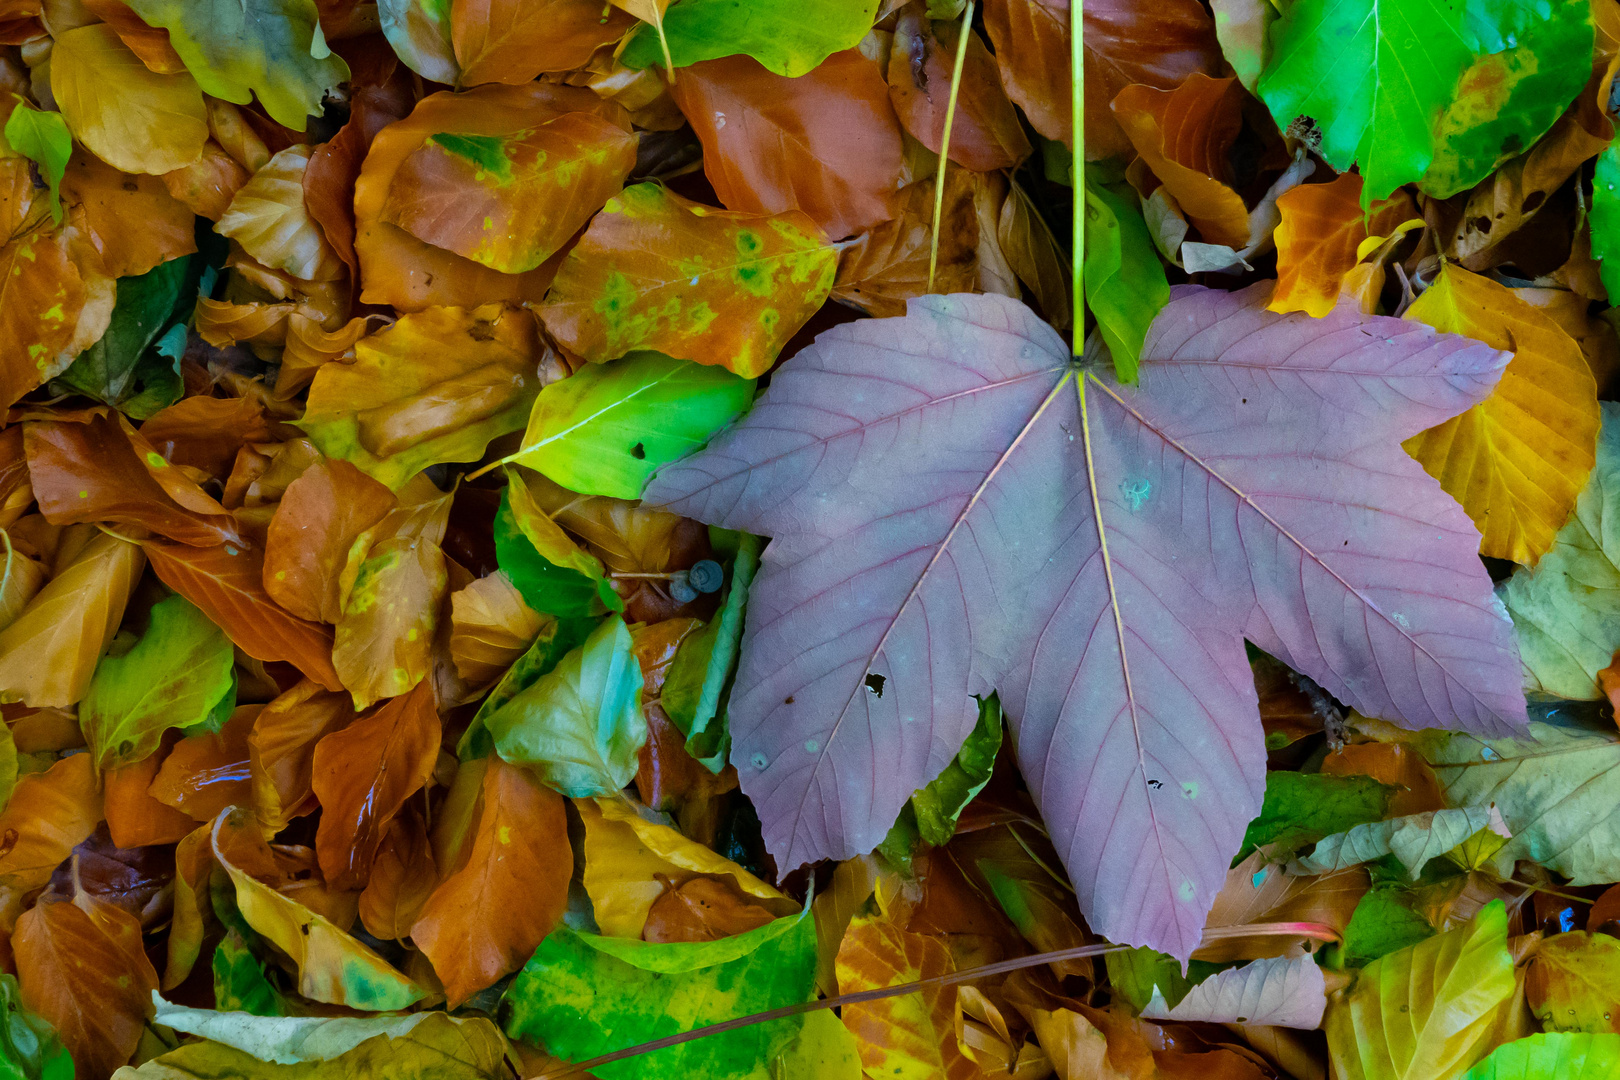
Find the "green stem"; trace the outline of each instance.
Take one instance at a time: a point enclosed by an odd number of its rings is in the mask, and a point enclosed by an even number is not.
[[[1083,0],[1071,0],[1071,79],[1073,212],[1072,263],[1073,302],[1072,355],[1082,356],[1084,340],[1084,302],[1083,279],[1085,203],[1084,192],[1084,67],[1083,44]]]
[[[964,10],[947,102],[947,111],[942,131],[935,185],[932,231],[926,292],[933,292],[936,273],[949,146],[969,37],[975,0],[967,0]]]

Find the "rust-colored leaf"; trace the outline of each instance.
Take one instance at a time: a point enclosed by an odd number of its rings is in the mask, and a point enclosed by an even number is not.
[[[378,849],[369,880],[359,898],[359,916],[368,933],[382,940],[407,938],[439,880],[425,824],[420,814],[408,807],[390,822]]]
[[[266,705],[255,718],[252,730],[247,739],[254,808],[261,821],[277,831],[291,819],[312,812],[317,806],[312,782],[315,748],[324,737],[350,724],[355,716],[350,695],[345,692],[330,692],[307,678]]]
[[[315,846],[327,886],[337,889],[359,889],[365,885],[385,829],[409,797],[429,781],[443,735],[430,686],[421,683],[414,691],[390,700],[339,731],[324,736],[314,749],[312,787],[323,809]]]
[[[198,823],[210,821],[227,807],[250,804],[252,797],[248,738],[263,705],[239,706],[218,733],[201,733],[180,740],[169,754],[149,789],[151,796],[159,802],[182,812]]]
[[[1274,234],[1278,252],[1278,283],[1268,309],[1277,312],[1304,311],[1316,318],[1326,317],[1337,303],[1347,273],[1358,264],[1358,246],[1370,236],[1388,236],[1400,224],[1418,215],[1414,202],[1404,190],[1397,191],[1391,198],[1375,202],[1364,214],[1361,204],[1362,178],[1355,173],[1346,173],[1325,184],[1300,184],[1281,195],[1276,203],[1281,219]]]
[[[505,574],[499,570],[487,576],[477,579],[451,594],[451,634],[449,645],[452,660],[460,676],[473,685],[483,685],[492,682],[528,648],[551,618],[530,609]]]
[[[274,441],[271,422],[258,402],[248,397],[228,397],[192,396],[155,413],[142,423],[138,435],[173,465],[196,469],[219,479],[226,478],[241,447],[247,443]]]
[[[707,875],[692,877],[678,885],[660,873],[654,876],[664,884],[666,891],[652,903],[642,935],[643,940],[656,943],[712,941],[753,930],[772,922],[776,917],[771,911],[751,901],[737,886],[729,875]]]
[[[120,172],[84,150],[76,150],[68,165],[63,181],[63,200],[80,207],[85,237],[100,259],[101,270],[113,278],[142,274],[164,262],[196,251],[194,220],[189,208],[172,195],[160,177]],[[132,220],[140,223],[140,228],[130,228]]]
[[[947,171],[936,254],[932,246],[936,179],[923,179],[907,186],[899,194],[899,214],[855,238],[841,250],[832,296],[877,317],[903,316],[907,300],[929,292],[928,278],[931,252],[935,255],[934,291],[944,293],[971,291],[977,283],[978,265],[976,254],[980,231],[975,206],[972,176],[958,169]]]
[[[113,842],[124,848],[176,843],[197,828],[197,822],[186,814],[154,798],[149,790],[163,763],[165,754],[161,751],[140,761],[102,773],[106,822]]]
[[[1363,775],[1395,788],[1388,812],[1392,818],[1442,809],[1447,805],[1439,781],[1431,767],[1413,747],[1397,742],[1368,742],[1344,745],[1329,752],[1321,762],[1320,771],[1327,775]]]
[[[0,884],[23,893],[45,886],[57,866],[92,833],[103,816],[103,802],[88,754],[77,754],[63,759],[44,772],[25,775],[20,779],[0,819]]]
[[[391,490],[342,459],[321,459],[288,486],[271,521],[265,545],[263,586],[271,599],[296,616],[312,621],[337,623],[342,614],[341,575],[352,544],[398,504]]]
[[[905,129],[935,154],[940,150],[960,32],[960,22],[931,21],[915,8],[907,9],[897,24],[887,71],[891,100]],[[1029,155],[1032,149],[1002,84],[996,60],[976,33],[970,33],[963,65],[948,157],[968,169],[983,172],[1012,167]]]
[[[78,333],[78,322],[87,300],[86,284],[78,266],[70,256],[65,236],[42,227],[19,236],[0,247],[0,406],[8,406],[66,368],[77,351],[72,348]]]
[[[452,42],[464,87],[488,83],[523,84],[544,72],[565,72],[584,66],[599,47],[619,40],[637,21],[616,7],[605,10],[602,0],[463,0],[452,6],[450,17]]]
[[[409,114],[414,101],[402,87],[391,83],[383,85],[363,87],[354,92],[348,121],[331,140],[315,148],[303,175],[305,203],[310,215],[321,227],[328,242],[352,272],[359,269],[354,246],[356,227],[353,194],[363,161],[378,132]]]

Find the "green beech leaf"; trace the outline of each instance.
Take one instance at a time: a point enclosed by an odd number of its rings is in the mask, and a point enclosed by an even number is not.
[[[1547,1033],[1533,1035],[1503,1044],[1462,1076],[1459,1080],[1607,1080],[1620,1074],[1620,1033],[1584,1034]]]
[[[1169,298],[1168,281],[1134,194],[1121,193],[1088,177],[1085,183],[1086,204],[1084,278],[1087,304],[1096,318],[1098,329],[1113,358],[1115,372],[1120,381],[1134,384],[1148,327]]]
[[[125,655],[103,657],[79,706],[79,720],[99,771],[142,760],[157,749],[164,731],[172,727],[188,728],[208,721],[221,700],[234,689],[234,652],[229,638],[196,607],[181,596],[171,596],[151,608],[149,628]]]
[[[19,98],[4,128],[5,139],[12,149],[35,163],[48,186],[53,222],[59,225],[64,218],[60,198],[60,185],[72,152],[72,136],[62,115],[58,112],[36,109]]]
[[[928,785],[914,793],[911,800],[921,838],[931,845],[940,846],[948,842],[955,831],[958,818],[967,805],[989,781],[1002,740],[1002,713],[999,697],[994,693],[979,701],[979,721],[951,763]]]
[[[706,60],[742,53],[752,56],[773,73],[791,78],[807,74],[833,53],[856,47],[872,26],[879,0],[681,0],[664,14],[663,27],[671,61],[678,68]],[[665,62],[655,27],[645,23],[632,33],[619,59],[636,70]]]
[[[510,459],[544,474],[564,487],[586,494],[636,499],[655,468],[703,447],[711,435],[743,413],[751,403],[755,380],[736,377],[724,368],[675,359],[653,352],[637,352],[607,364],[588,364],[570,377],[547,385],[537,396],[520,452]]]
[[[570,798],[615,794],[630,782],[638,767],[638,752],[649,734],[640,703],[643,674],[632,650],[632,639],[623,619],[615,615],[603,621],[581,646],[569,652],[558,664],[484,719],[498,755],[509,763],[529,767],[547,784]]]
[[[1384,956],[1408,947],[1433,935],[1434,929],[1428,921],[1413,908],[1411,891],[1400,885],[1381,885],[1372,889],[1359,901],[1345,930],[1342,948],[1345,963],[1358,967]]]
[[[184,299],[188,309],[195,296],[191,255],[165,262],[144,274],[118,279],[116,304],[107,330],[96,344],[78,356],[69,368],[53,381],[53,389],[78,393],[115,407],[140,421],[179,399],[184,389],[177,357],[164,357],[154,345]]]
[[[805,1001],[813,995],[816,960],[815,926],[808,909],[798,915],[781,918],[755,930],[711,942],[658,944],[579,933],[563,926],[543,942],[505,994],[506,1030],[512,1037],[539,1042],[565,1059],[578,1060],[736,1017]],[[735,1080],[756,1075],[803,1029],[803,1018],[793,1017],[719,1034],[591,1070],[605,1080],[694,1080]]]
[[[347,63],[328,49],[319,27],[319,11],[315,0],[127,0],[128,6],[150,26],[167,28],[171,44],[204,92],[237,104],[249,104],[255,95],[273,120],[295,131],[304,131],[308,116],[322,113],[322,98],[349,78]]]
[[[225,1012],[240,1012],[259,1017],[281,1017],[286,1015],[286,1006],[283,997],[270,982],[261,963],[249,947],[245,937],[233,927],[216,947],[212,960],[212,970],[216,1009]]]
[[[1364,776],[1339,776],[1278,770],[1267,773],[1265,794],[1260,815],[1248,825],[1244,841],[1234,865],[1257,847],[1275,844],[1284,849],[1292,849],[1364,823],[1379,821],[1387,811],[1393,789]]]
[[[1414,881],[1429,861],[1451,850],[1490,824],[1489,808],[1476,806],[1432,811],[1381,821],[1367,822],[1321,839],[1310,854],[1299,859],[1290,867],[1307,874],[1331,873],[1393,854]]]
[[[1594,174],[1592,203],[1589,217],[1592,253],[1600,262],[1600,278],[1611,296],[1620,296],[1620,147],[1612,144],[1598,156]]]
[[[0,1078],[7,1080],[75,1080],[74,1062],[49,1022],[23,1007],[17,978],[9,974],[0,974]]]
[[[738,534],[737,549],[731,570],[731,579],[717,613],[702,630],[683,641],[667,675],[661,697],[664,711],[687,737],[686,750],[716,774],[724,769],[730,743],[724,705],[737,662],[749,587],[758,568],[763,542],[757,535]]]
[[[495,748],[484,721],[520,692],[554,669],[559,661],[571,651],[582,646],[598,622],[596,618],[553,618],[548,620],[532,644],[512,665],[485,698],[456,748],[462,762],[487,757]]]
[[[504,491],[493,527],[498,565],[533,610],[562,617],[599,615],[611,610],[622,610],[622,602],[613,590],[599,560],[577,546],[562,529],[534,505],[521,481],[513,480]]]

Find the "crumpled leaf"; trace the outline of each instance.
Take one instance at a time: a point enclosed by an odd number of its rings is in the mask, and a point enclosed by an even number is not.
[[[1194,960],[1218,963],[1289,955],[1321,934],[1312,932],[1324,928],[1346,939],[1347,931],[1369,890],[1369,874],[1359,870],[1312,878],[1295,877],[1284,872],[1283,865],[1270,861],[1258,850],[1229,871],[1227,879],[1210,912],[1204,944],[1193,954]],[[1297,936],[1261,931],[1259,924],[1293,923],[1302,932]],[[1241,933],[1244,926],[1254,926],[1254,934]]]
[[[1242,127],[1243,90],[1235,78],[1213,79],[1195,72],[1174,90],[1160,91],[1144,85],[1129,85],[1111,103],[1114,116],[1146,165],[1168,190],[1205,242],[1241,248],[1248,243],[1249,213],[1242,197],[1231,187],[1233,178],[1227,155]]]
[[[1407,310],[1406,317],[1513,352],[1514,356],[1490,397],[1473,408],[1406,442],[1405,447],[1463,506],[1482,531],[1481,554],[1533,566],[1555,542],[1593,468],[1600,419],[1596,383],[1577,343],[1554,321],[1495,282],[1446,263],[1434,283]]]
[[[166,75],[150,70],[108,23],[97,23],[65,31],[54,36],[49,72],[51,91],[75,136],[96,156],[123,172],[159,174],[174,171],[198,161],[209,136],[206,109],[197,81],[185,71]]]
[[[492,438],[521,429],[542,380],[535,371],[541,353],[534,317],[526,311],[488,304],[472,309],[444,307],[403,315],[397,323],[356,343],[354,361],[326,363],[316,373],[300,426],[328,457],[346,459],[367,474],[396,490],[421,470],[433,464],[477,460]]]
[[[291,818],[312,812],[317,806],[313,791],[313,764],[315,748],[324,737],[344,727],[356,718],[350,694],[329,691],[306,678],[270,702],[258,713],[248,738],[250,776],[255,814],[268,827],[278,832]]]
[[[104,534],[91,537],[76,556],[36,594],[23,613],[0,632],[0,698],[36,707],[68,707],[78,702],[88,688],[99,658],[116,633],[145,564],[141,546]]]
[[[1620,1035],[1547,1033],[1532,1035],[1500,1045],[1486,1058],[1463,1075],[1462,1080],[1602,1080],[1620,1071]]]
[[[103,799],[89,755],[79,754],[58,761],[46,771],[22,776],[0,817],[0,834],[16,835],[16,842],[0,856],[0,884],[23,893],[41,888],[73,850],[93,833],[103,816]]]
[[[1614,1003],[1620,999],[1620,941],[1601,933],[1573,932],[1556,934],[1537,943],[1529,961],[1525,1000],[1545,1030],[1562,1032],[1615,1033]]]
[[[474,685],[487,685],[502,675],[532,644],[552,617],[544,616],[530,608],[504,572],[498,570],[451,593],[451,634],[449,646],[452,660],[460,677]]]
[[[73,358],[99,338],[111,316],[116,294],[114,282],[80,266],[71,255],[72,235],[77,232],[71,226],[53,233],[42,226],[22,233],[0,247],[0,402],[8,406],[36,387],[66,370]],[[13,120],[23,112],[20,107],[12,113]]]
[[[1398,191],[1392,198],[1377,201],[1364,211],[1361,202],[1362,178],[1356,173],[1345,173],[1325,184],[1301,184],[1280,195],[1275,202],[1281,219],[1274,233],[1278,256],[1278,283],[1268,309],[1278,312],[1304,311],[1319,319],[1333,312],[1347,275],[1358,263],[1360,246],[1370,236],[1388,236],[1401,224],[1417,216],[1415,204],[1405,191]]]
[[[459,0],[450,7],[450,37],[461,68],[459,85],[472,86],[490,82],[524,84],[543,72],[567,72],[585,66],[599,47],[619,40],[635,22],[630,15],[615,8],[605,13],[599,0]],[[430,0],[413,0],[427,8],[437,6]],[[446,84],[457,80],[428,75]]]
[[[531,609],[565,618],[599,615],[608,610],[623,609],[598,557],[581,548],[535,499],[530,484],[517,468],[507,467],[508,481],[493,527],[498,564]]]
[[[1360,972],[1346,993],[1329,1003],[1325,1026],[1335,1076],[1349,1080],[1453,1080],[1485,1055],[1493,1045],[1492,1034],[1515,1004],[1513,958],[1507,946],[1506,913],[1501,902],[1491,902],[1468,924],[1372,962]]]
[[[787,341],[821,305],[831,290],[838,258],[808,214],[783,211],[769,217],[713,210],[650,183],[632,186],[609,200],[565,259],[540,314],[549,332],[565,347],[592,362],[613,360],[635,350],[652,349],[673,358],[720,365],[747,379],[766,373]]]
[[[1181,288],[1148,337],[1141,390],[1126,390],[1096,372],[1072,376],[1065,343],[1017,302],[995,296],[916,300],[906,319],[866,321],[832,330],[786,364],[748,417],[700,454],[659,472],[645,501],[730,528],[771,535],[730,708],[737,768],[780,866],[851,855],[876,845],[909,795],[943,769],[972,727],[969,695],[996,687],[1015,726],[1020,765],[1068,868],[1090,926],[1110,939],[1190,954],[1243,827],[1258,808],[1263,750],[1243,636],[1365,713],[1504,733],[1524,724],[1509,634],[1477,561],[1474,526],[1393,442],[1483,398],[1506,361],[1502,353],[1407,322],[1339,312],[1324,321],[1265,313],[1266,287],[1231,294]],[[978,554],[1015,514],[1021,544]],[[1281,477],[1268,462],[1283,450],[1312,462]],[[1393,672],[1401,677],[1346,684],[1339,671]],[[928,435],[927,419],[949,416],[949,446]],[[948,460],[953,471],[920,485],[917,471]],[[838,419],[800,403],[843,401]],[[1107,826],[1080,813],[1081,805],[1107,806]],[[1357,612],[1313,627],[1311,613]],[[1066,586],[1053,587],[1054,562],[1061,553]],[[1371,517],[1348,506],[1401,508]],[[1186,521],[1211,522],[1189,536]]]
[[[563,799],[525,769],[491,758],[485,769],[473,823],[457,860],[440,868],[442,876],[409,932],[413,942],[432,962],[453,1008],[480,990],[521,967],[558,924],[568,904],[568,893],[574,865]]]
[[[1562,525],[1546,553],[1534,567],[1520,567],[1500,589],[1501,600],[1512,617],[1523,663],[1526,687],[1568,699],[1599,700],[1603,695],[1596,674],[1608,666],[1620,644],[1620,608],[1610,599],[1620,593],[1620,550],[1610,550],[1612,531],[1605,524],[1620,508],[1620,405],[1604,401],[1594,466],[1569,518]]]
[[[348,79],[350,72],[342,58],[328,51],[319,35],[319,12],[315,0],[213,0],[201,3],[184,0],[124,0],[150,26],[167,28],[172,46],[205,93],[238,104],[248,104],[256,97],[274,121],[296,131],[304,131],[307,117],[321,113],[323,96]]]
[[[803,1002],[811,995],[815,969],[815,932],[808,908],[796,916],[782,918],[748,933],[711,942],[660,944],[580,933],[562,926],[542,943],[505,994],[506,1030],[512,1037],[542,1041],[553,1053],[576,1060],[757,1011]],[[803,1028],[802,1018],[794,1017],[737,1029],[591,1070],[605,1080],[674,1080],[698,1076],[742,1076],[768,1062]],[[578,1009],[581,1001],[593,1003],[589,1013]]]
[[[193,260],[184,256],[165,262],[143,274],[119,279],[117,287],[117,300],[107,332],[53,381],[53,387],[65,386],[78,393],[113,406],[136,420],[145,420],[178,400],[185,387],[179,373],[178,354],[170,355],[169,340],[177,328],[174,317],[188,314],[180,309],[192,301],[186,294]],[[155,432],[147,431],[143,435],[149,442]]]
[[[1123,89],[1133,83],[1169,91],[1195,73],[1220,75],[1221,56],[1210,15],[1196,0],[1177,0],[1145,6],[1126,0],[1096,0],[1084,5],[1083,45],[1085,52],[1085,155],[1091,161],[1127,152],[1131,146],[1108,107]],[[1044,136],[1072,147],[1069,66],[1070,4],[1065,0],[988,0],[985,20],[1002,61],[1003,79],[1013,100],[1023,106],[1037,130]],[[1005,5],[1008,12],[1005,31],[998,35],[996,12]]]
[[[509,275],[534,271],[564,247],[610,198],[618,193],[636,163],[636,140],[625,125],[588,112],[569,112],[534,127],[503,136],[436,132],[401,162],[390,183],[380,219],[422,240]]]
[[[172,596],[152,607],[147,630],[127,653],[102,659],[79,707],[79,718],[99,772],[143,759],[155,752],[163,733],[171,727],[188,728],[205,723],[228,696],[234,704],[234,654],[227,636],[198,609],[181,596]]]
[[[857,46],[870,28],[879,5],[878,0],[826,0],[811,7],[788,0],[752,0],[744,5],[731,0],[681,0],[662,16],[661,29],[645,23],[630,35],[619,60],[637,70],[665,62],[665,53],[676,68],[741,53],[749,55],[777,75],[793,78],[812,72],[831,54]]]
[[[753,215],[803,211],[835,242],[891,218],[902,171],[903,133],[889,101],[887,82],[875,63],[855,50],[834,53],[809,73],[792,79],[770,73],[752,59],[740,56],[708,61],[682,69],[670,92],[703,144],[704,171],[724,207]]]
[[[754,380],[736,377],[724,368],[674,358],[655,352],[636,352],[610,363],[587,365],[573,375],[542,388],[535,402],[521,448],[510,460],[544,474],[566,488],[586,494],[636,499],[655,469],[702,447],[710,436],[745,412],[753,401]]]
[[[483,719],[502,760],[531,769],[549,786],[570,797],[610,795],[623,789],[635,774],[638,764],[637,753],[647,739],[647,729],[640,702],[643,675],[631,652],[631,638],[623,619],[614,614],[603,621],[582,645],[567,654],[555,667]]]
[[[430,685],[423,683],[410,692],[391,699],[343,728],[322,737],[315,747],[312,763],[312,789],[323,810],[315,843],[323,877],[329,888],[357,891],[366,884],[376,852],[388,824],[404,805],[430,778],[440,748],[441,726]]]
[[[1156,986],[1148,1007],[1141,1012],[1143,1019],[1277,1026],[1313,1030],[1320,1026],[1327,1003],[1323,973],[1313,956],[1305,955],[1291,958],[1279,957],[1258,960],[1242,966],[1221,971],[1194,985],[1173,1009],[1168,1007]]]
[[[268,267],[284,270],[294,278],[309,280],[330,280],[341,272],[338,256],[305,206],[304,178],[313,148],[297,144],[280,151],[235,193],[214,231],[237,241],[254,259]]]
[[[1489,809],[1484,807],[1466,807],[1434,811],[1358,825],[1348,831],[1327,837],[1317,843],[1313,851],[1290,866],[1308,874],[1327,874],[1394,853],[1414,881],[1428,862],[1452,849],[1492,823]]]

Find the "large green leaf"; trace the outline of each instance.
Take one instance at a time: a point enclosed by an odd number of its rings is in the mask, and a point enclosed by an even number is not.
[[[637,352],[607,364],[588,364],[572,376],[543,387],[535,401],[521,451],[511,459],[544,474],[568,489],[587,494],[636,499],[655,468],[702,448],[712,434],[742,414],[751,404],[755,380],[740,378],[721,367],[676,360],[655,352]]]
[[[147,631],[126,654],[103,657],[79,706],[79,721],[99,771],[145,759],[158,748],[163,732],[173,727],[186,728],[207,722],[234,688],[234,650],[228,637],[195,606],[181,596],[172,596],[153,606]]]
[[[705,60],[742,53],[751,56],[772,72],[791,78],[807,74],[833,53],[856,47],[871,27],[879,0],[682,0],[666,11],[662,24],[671,62],[678,68]],[[665,60],[655,27],[644,23],[632,34],[620,58],[627,66],[640,69]]]
[[[622,618],[612,615],[593,631],[584,644],[568,653],[556,666],[483,719],[500,757],[510,763],[529,767],[548,785],[570,798],[614,794],[628,784],[638,768],[638,752],[649,734],[639,700],[644,678],[632,650],[632,638]]]
[[[60,224],[63,218],[60,196],[60,185],[72,152],[72,136],[60,112],[38,110],[25,102],[18,101],[4,125],[5,142],[17,153],[34,162],[47,184],[54,223]]]
[[[1267,773],[1265,794],[1260,814],[1249,825],[1234,865],[1259,846],[1274,845],[1287,851],[1359,825],[1380,820],[1387,811],[1394,789],[1363,776],[1343,776],[1276,770]]]
[[[1088,177],[1084,185],[1086,203],[1084,277],[1087,304],[1095,317],[1098,329],[1112,354],[1114,369],[1122,382],[1135,383],[1141,351],[1149,325],[1169,299],[1168,281],[1134,194],[1123,194]]]
[[[1523,738],[1486,739],[1458,732],[1426,731],[1415,740],[1441,782],[1447,801],[1454,806],[1488,807],[1495,804],[1512,836],[1495,855],[1497,868],[1510,873],[1516,859],[1531,860],[1570,878],[1575,886],[1620,881],[1620,820],[1613,811],[1620,802],[1620,740],[1615,734],[1532,722]]]
[[[1446,195],[1482,179],[1499,160],[1522,151],[1551,125],[1588,76],[1584,64],[1552,59],[1590,53],[1592,37],[1584,3],[1534,3],[1529,0],[1297,0],[1274,27],[1272,54],[1257,88],[1281,128],[1302,117],[1314,122],[1323,158],[1342,172],[1359,163],[1365,204],[1388,196],[1398,185],[1420,179],[1437,161],[1432,190]]]
[[[687,737],[686,750],[716,774],[725,768],[730,743],[724,703],[736,665],[749,587],[758,568],[763,542],[759,537],[744,533],[737,535],[736,553],[732,563],[731,578],[718,612],[702,630],[683,641],[667,675],[660,698],[667,715]]]
[[[179,399],[184,389],[177,358],[164,357],[152,345],[173,320],[183,300],[194,301],[195,282],[191,275],[193,257],[187,256],[163,263],[144,274],[118,279],[116,304],[107,330],[98,342],[83,353],[52,384],[55,391],[69,390],[113,406],[140,421]]]
[[[321,114],[323,97],[350,77],[346,63],[328,49],[319,28],[319,11],[315,0],[127,0],[128,5],[150,26],[167,28],[174,49],[205,93],[239,104],[249,104],[255,95],[273,120],[294,130],[303,132],[308,116]]]
[[[1415,944],[1433,935],[1434,927],[1413,908],[1410,891],[1399,885],[1388,884],[1375,887],[1360,900],[1345,930],[1342,948],[1345,962],[1352,966],[1359,966]]]
[[[807,909],[799,915],[778,919],[753,931],[709,942],[660,944],[580,933],[561,927],[545,940],[506,992],[507,1032],[515,1038],[538,1041],[563,1058],[575,1061],[706,1025],[807,1000],[813,995],[816,955],[815,927]],[[802,1018],[790,1018],[726,1032],[591,1070],[605,1080],[736,1080],[752,1076],[788,1045],[802,1027]]]
[[[1461,1080],[1609,1080],[1620,1075],[1620,1034],[1579,1034],[1550,1033],[1532,1035],[1500,1046],[1463,1076]]]
[[[1596,449],[1596,461],[1572,514],[1555,537],[1553,545],[1533,568],[1521,567],[1500,589],[1500,597],[1512,617],[1529,688],[1571,700],[1600,700],[1603,696],[1596,673],[1609,665],[1620,643],[1620,534],[1611,525],[1620,513],[1620,403],[1602,402],[1603,421]]]
[[[1598,156],[1594,174],[1592,202],[1589,221],[1592,255],[1600,261],[1599,269],[1601,280],[1611,296],[1620,296],[1620,146],[1612,144]]]
[[[0,974],[0,1080],[74,1080],[75,1072],[73,1060],[50,1024],[41,1017],[27,1010],[22,1003],[17,978],[9,974]]]
[[[600,561],[579,547],[533,503],[521,481],[514,477],[505,490],[493,526],[498,565],[531,609],[561,617],[597,616],[611,610],[622,610],[622,604],[606,576]]]
[[[1375,960],[1358,974],[1348,990],[1331,1001],[1324,1024],[1335,1075],[1340,1080],[1452,1080],[1490,1051],[1493,1031],[1516,1005],[1513,957],[1507,946],[1507,916],[1502,901],[1493,901],[1463,926]]]

